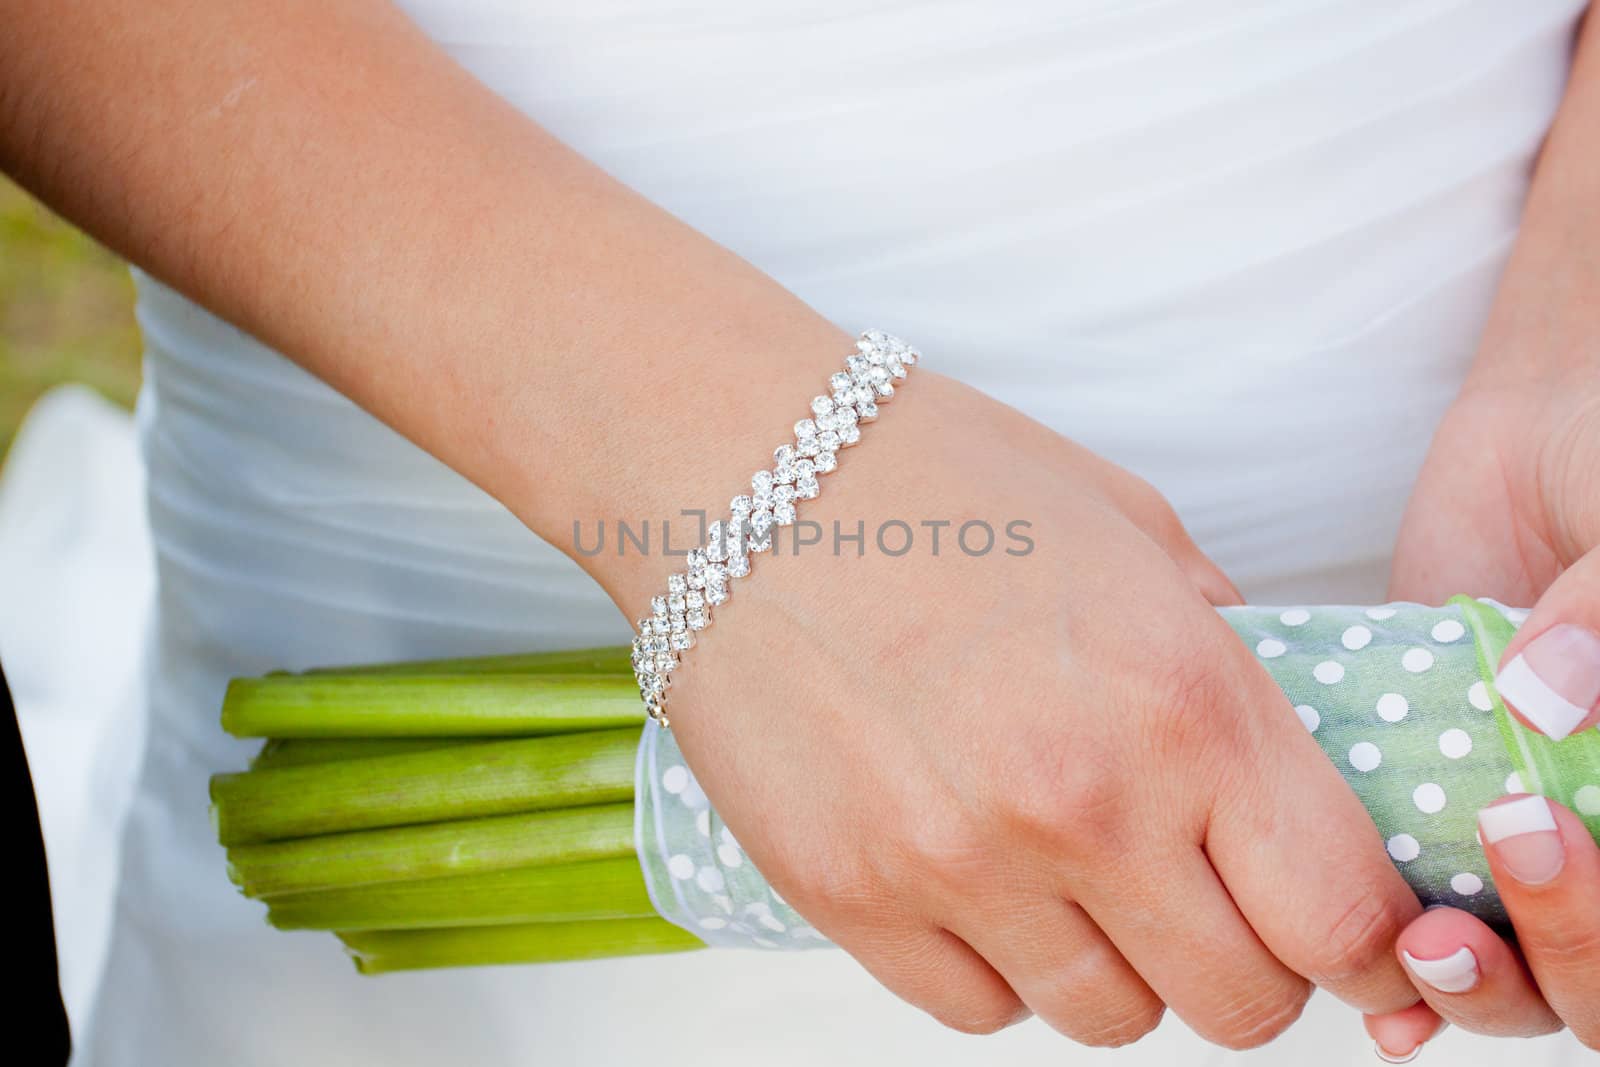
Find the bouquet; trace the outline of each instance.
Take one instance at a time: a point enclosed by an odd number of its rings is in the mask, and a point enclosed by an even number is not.
[[[266,739],[249,769],[211,779],[212,812],[232,880],[281,929],[329,930],[343,942],[362,974],[469,965],[547,962],[730,946],[777,950],[829,946],[766,882],[711,806],[666,730],[644,724],[627,648],[329,669],[235,680],[227,690],[221,722],[232,735]],[[1600,734],[1593,730],[1557,745],[1509,717],[1492,684],[1494,666],[1525,613],[1460,596],[1441,608],[1404,603],[1369,607],[1223,608],[1220,612],[1281,686],[1300,719],[1365,804],[1396,866],[1424,902],[1460,906],[1496,923],[1505,919],[1476,836],[1475,811],[1506,792],[1538,792],[1569,804],[1600,837]]]

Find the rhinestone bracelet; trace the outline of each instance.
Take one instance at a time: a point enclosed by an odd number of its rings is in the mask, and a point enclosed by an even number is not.
[[[797,519],[797,503],[819,495],[818,475],[830,473],[837,467],[837,452],[860,441],[860,424],[875,420],[879,404],[893,398],[897,384],[920,359],[920,353],[900,339],[875,329],[862,333],[855,353],[845,359],[845,369],[829,377],[830,395],[819,395],[811,401],[812,415],[794,424],[794,442],[781,444],[773,454],[773,468],[757,471],[751,479],[751,492],[732,498],[728,516],[708,523],[705,544],[688,552],[685,570],[669,575],[666,594],[653,597],[650,616],[639,620],[631,659],[648,716],[667,727],[667,691],[681,654],[694,646],[694,634],[710,625],[713,609],[728,600],[730,579],[747,577],[751,569],[750,556],[772,548],[774,526],[791,526]]]

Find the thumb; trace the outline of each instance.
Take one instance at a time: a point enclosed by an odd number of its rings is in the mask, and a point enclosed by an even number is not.
[[[1600,550],[1592,550],[1563,572],[1544,594],[1514,640],[1508,645],[1495,678],[1495,687],[1508,708],[1527,726],[1557,741],[1600,721]]]

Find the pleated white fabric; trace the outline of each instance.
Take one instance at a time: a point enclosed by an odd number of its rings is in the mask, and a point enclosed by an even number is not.
[[[590,1],[412,0],[406,5],[426,31],[493,89],[643,193],[752,260],[845,327],[879,324],[915,339],[938,364],[1151,479],[1172,498],[1200,541],[1258,599],[1376,601],[1401,509],[1434,424],[1463,377],[1520,214],[1531,161],[1561,96],[1580,0],[944,0]],[[146,761],[128,832],[117,928],[85,1063],[171,1067],[351,1064],[808,1064],[1096,1062],[1034,1022],[987,1041],[953,1035],[895,1001],[841,953],[776,957],[730,952],[620,962],[358,979],[330,937],[273,933],[227,883],[205,814],[206,775],[243,764],[250,749],[219,734],[215,711],[228,676],[323,663],[623,641],[626,623],[583,574],[476,490],[283,359],[143,278],[138,309],[149,347],[141,419],[160,584]],[[1173,1022],[1120,1063],[1368,1063],[1371,1049],[1354,1015],[1320,997],[1305,1024],[1255,1057],[1209,1050]],[[1450,1063],[1500,1062],[1501,1046],[1449,1035]],[[1560,1038],[1518,1047],[1529,1064],[1567,1062],[1576,1046]]]

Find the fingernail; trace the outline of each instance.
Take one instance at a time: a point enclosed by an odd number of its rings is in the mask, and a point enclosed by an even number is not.
[[[1481,837],[1506,869],[1517,881],[1530,886],[1547,883],[1559,874],[1564,864],[1564,847],[1558,827],[1548,801],[1542,796],[1530,795],[1479,810],[1478,819]]]
[[[1442,992],[1455,994],[1469,991],[1478,984],[1480,974],[1477,961],[1470,948],[1464,946],[1453,953],[1440,959],[1421,959],[1402,949],[1402,955],[1407,966],[1418,979],[1433,988]]]
[[[1406,1053],[1394,1053],[1387,1050],[1380,1043],[1374,1042],[1374,1053],[1380,1061],[1390,1064],[1404,1064],[1409,1063],[1416,1059],[1424,1046],[1421,1042]]]
[[[1546,736],[1559,741],[1573,733],[1600,699],[1600,635],[1578,625],[1560,624],[1539,635],[1495,677],[1495,686],[1501,697]]]
[[[1432,1040],[1447,1028],[1448,1023],[1441,1018],[1437,1023],[1432,1033],[1405,1052],[1394,1052],[1384,1047],[1381,1041],[1374,1041],[1374,1054],[1382,1062],[1392,1064],[1402,1064],[1409,1063],[1417,1058],[1428,1041]]]

